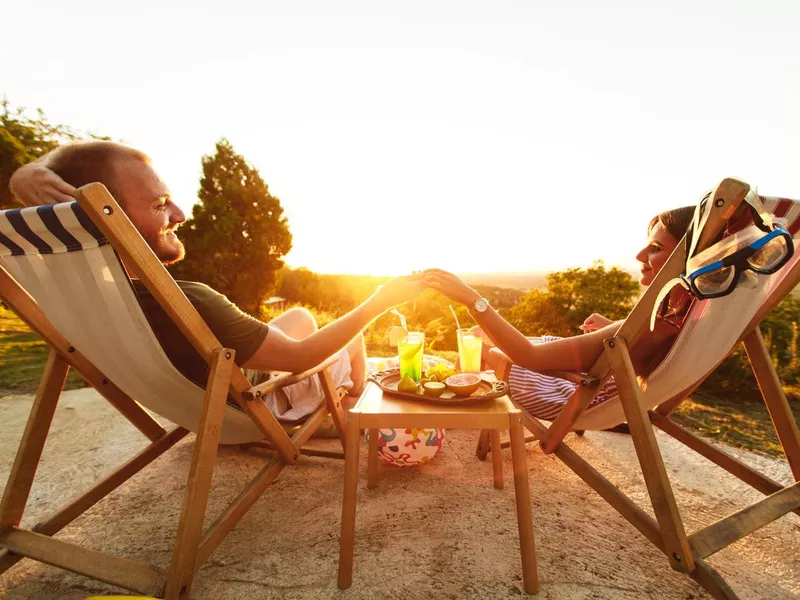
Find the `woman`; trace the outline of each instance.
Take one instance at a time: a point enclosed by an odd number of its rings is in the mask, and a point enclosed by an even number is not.
[[[589,316],[581,327],[584,335],[566,338],[547,336],[539,338],[527,338],[510,324],[484,301],[479,293],[451,273],[435,269],[424,271],[423,282],[457,302],[464,304],[486,337],[514,362],[509,375],[509,383],[512,397],[533,415],[546,420],[554,420],[574,390],[577,384],[557,378],[540,375],[541,371],[559,370],[583,372],[588,371],[603,351],[603,340],[614,335],[623,321],[614,322],[596,313]],[[648,244],[635,256],[641,264],[640,284],[649,286],[685,233],[692,219],[695,207],[689,206],[662,213],[653,218],[648,227]],[[679,286],[671,293],[668,307],[657,321],[654,330],[645,334],[634,348],[631,358],[637,374],[646,375],[662,360],[680,329],[682,319],[688,309],[690,297]],[[616,385],[612,378],[605,384],[589,406],[595,405],[617,395]]]

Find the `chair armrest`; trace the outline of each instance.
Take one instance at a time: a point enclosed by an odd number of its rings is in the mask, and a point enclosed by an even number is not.
[[[243,392],[243,396],[246,400],[251,401],[279,388],[296,383],[316,374],[339,361],[338,353],[331,356],[321,363],[312,368],[300,373],[282,373],[262,383],[252,387]]]
[[[548,376],[560,378],[580,385],[587,386],[598,385],[599,379],[590,375],[578,372],[555,370],[557,371],[541,371],[540,374]],[[515,363],[503,352],[499,349],[495,347],[490,349],[490,354],[494,357],[511,365]]]

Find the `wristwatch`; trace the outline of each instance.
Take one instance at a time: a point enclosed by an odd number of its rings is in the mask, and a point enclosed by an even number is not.
[[[489,307],[489,302],[484,298],[478,298],[473,304],[471,308],[477,313],[482,313],[486,312]]]

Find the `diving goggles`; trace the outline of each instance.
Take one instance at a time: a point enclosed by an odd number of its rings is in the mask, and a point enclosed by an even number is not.
[[[791,235],[787,230],[773,222],[771,231],[765,234],[762,229],[752,225],[740,233],[709,249],[713,251],[713,256],[709,256],[707,252],[702,252],[687,262],[690,271],[688,275],[680,274],[680,279],[683,285],[699,299],[707,299],[725,296],[733,292],[743,274],[748,271],[766,275],[774,273],[787,263],[794,253],[794,245]],[[729,254],[723,255],[739,245],[741,248]],[[756,234],[758,238],[747,243],[748,237],[751,241]],[[691,270],[692,264],[701,266]],[[720,260],[712,260],[721,255]]]

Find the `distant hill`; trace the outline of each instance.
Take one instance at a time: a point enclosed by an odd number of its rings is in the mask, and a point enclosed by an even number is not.
[[[527,290],[539,288],[546,286],[546,281],[547,273],[543,272],[516,272],[504,273],[500,272],[498,273],[464,273],[458,275],[467,283],[474,286],[490,286],[523,290]]]
[[[491,286],[503,288],[511,288],[526,291],[539,288],[545,288],[547,284],[547,276],[549,272],[499,272],[495,273],[464,273],[458,274],[464,281],[473,286]],[[640,275],[639,271],[629,270],[628,272],[634,280],[638,280]]]

